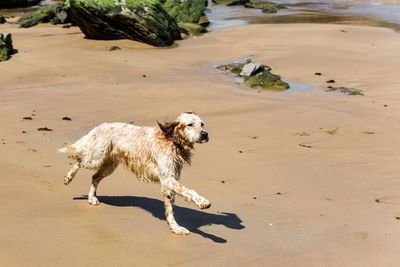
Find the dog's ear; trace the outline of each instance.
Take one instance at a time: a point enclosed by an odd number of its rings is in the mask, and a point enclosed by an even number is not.
[[[176,121],[174,122],[166,122],[163,124],[158,121],[157,122],[159,127],[162,131],[165,137],[169,138],[173,138],[175,130],[175,129],[178,125],[180,123]]]

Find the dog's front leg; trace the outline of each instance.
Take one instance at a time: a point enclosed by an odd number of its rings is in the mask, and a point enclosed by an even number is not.
[[[182,196],[187,200],[195,203],[198,207],[202,209],[206,209],[210,207],[211,203],[205,198],[199,195],[195,191],[190,189],[179,183],[176,179],[172,178],[167,178],[163,183],[164,186],[170,190]]]
[[[167,222],[172,232],[179,235],[187,235],[191,232],[190,231],[183,227],[182,227],[175,221],[173,207],[175,195],[176,194],[170,191],[168,192],[164,192],[164,198],[165,214]]]

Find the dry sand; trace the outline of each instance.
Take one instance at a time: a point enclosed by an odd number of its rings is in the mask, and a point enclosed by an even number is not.
[[[387,29],[336,25],[254,25],[218,31],[196,38],[180,42],[176,49],[157,49],[129,41],[100,41],[86,40],[77,28],[63,29],[57,26],[43,25],[23,30],[7,24],[0,26],[0,32],[12,31],[15,47],[20,51],[10,61],[0,63],[0,266],[283,266],[287,267],[342,266],[400,266],[400,203],[400,134],[400,35]],[[192,109],[201,115],[211,136],[211,142],[198,146],[192,166],[184,170],[183,183],[210,199],[213,205],[209,210],[202,211],[181,199],[177,200],[176,215],[178,222],[192,230],[191,236],[183,237],[171,234],[165,221],[158,185],[140,183],[122,168],[101,183],[98,192],[103,205],[91,207],[81,196],[87,194],[91,172],[83,170],[68,187],[63,186],[63,178],[71,161],[55,149],[72,142],[101,122],[112,121],[133,122],[140,125],[154,125],[156,120],[168,118]],[[287,80],[310,86],[307,90],[280,93],[262,92],[237,85],[228,77],[215,72],[213,65],[232,61],[253,54],[256,60],[269,65]],[[362,89],[366,96],[352,96],[324,91],[328,79],[335,79],[338,85]],[[111,45],[119,45],[123,50],[105,51]],[[53,132],[38,132],[39,127],[52,128]],[[72,121],[61,120],[65,116],[71,117]],[[34,120],[22,120],[26,116],[31,116]],[[322,72],[323,76],[315,76],[314,72]]]

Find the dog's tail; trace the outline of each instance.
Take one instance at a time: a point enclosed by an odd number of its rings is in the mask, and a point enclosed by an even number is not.
[[[76,147],[71,146],[68,146],[58,149],[58,152],[61,153],[75,153],[77,152],[75,148]]]

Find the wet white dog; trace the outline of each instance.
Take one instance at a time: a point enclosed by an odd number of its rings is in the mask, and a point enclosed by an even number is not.
[[[158,123],[158,127],[140,127],[125,123],[104,123],[95,128],[72,145],[62,148],[59,152],[72,154],[77,161],[64,178],[64,184],[68,185],[81,167],[97,171],[92,177],[92,182],[88,195],[88,200],[91,205],[99,205],[99,201],[96,196],[96,190],[100,181],[114,171],[120,163],[129,168],[136,176],[140,180],[144,181],[159,182],[164,198],[166,219],[173,233],[183,235],[190,234],[187,229],[178,225],[174,218],[173,207],[175,194],[181,195],[187,200],[193,202],[201,209],[206,209],[212,205],[209,201],[192,190],[179,183],[182,168],[185,163],[190,164],[194,143],[205,143],[209,140],[207,132],[203,129],[204,124],[198,115],[190,112],[181,114],[174,122]]]

